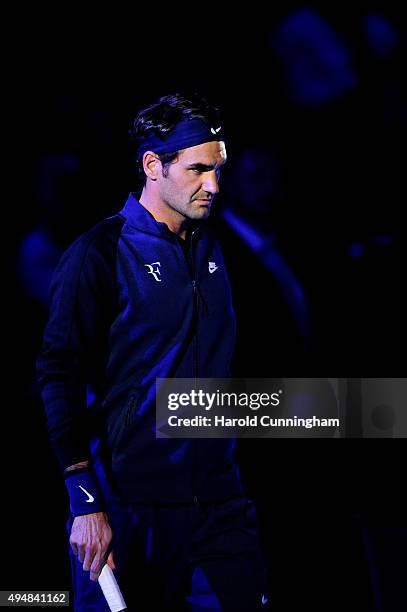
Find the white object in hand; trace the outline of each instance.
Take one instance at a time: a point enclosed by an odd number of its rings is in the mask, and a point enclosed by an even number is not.
[[[107,564],[105,564],[99,576],[98,581],[111,611],[112,612],[119,612],[128,608],[127,607],[117,582],[112,570]]]

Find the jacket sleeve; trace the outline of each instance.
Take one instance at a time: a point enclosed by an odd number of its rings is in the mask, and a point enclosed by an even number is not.
[[[79,462],[90,458],[90,436],[88,411],[86,407],[87,384],[91,383],[97,369],[103,367],[103,356],[111,323],[113,296],[115,289],[114,266],[99,247],[94,237],[85,235],[76,241],[64,254],[54,274],[51,286],[49,319],[45,329],[42,349],[37,364],[38,379],[44,404],[51,441],[62,469]]]

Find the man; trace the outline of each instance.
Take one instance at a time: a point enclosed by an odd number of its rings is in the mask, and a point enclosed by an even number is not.
[[[224,136],[217,110],[199,97],[167,96],[137,114],[131,134],[138,143],[137,159],[146,178],[139,202],[131,193],[122,211],[102,222],[78,239],[62,257],[53,281],[51,311],[38,368],[50,433],[70,496],[71,515],[69,523],[76,610],[108,610],[96,580],[106,559],[115,572],[130,610],[182,610],[199,603],[213,610],[264,610],[264,573],[258,546],[255,509],[244,497],[238,471],[233,459],[233,441],[225,439],[156,439],[155,434],[155,378],[228,377],[234,341],[234,318],[229,284],[218,242],[200,223],[209,216],[221,169],[226,160]],[[86,388],[91,388],[95,400],[86,403]]]

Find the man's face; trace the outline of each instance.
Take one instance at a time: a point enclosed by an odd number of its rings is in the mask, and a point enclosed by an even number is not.
[[[169,164],[164,171],[165,177],[161,171],[157,180],[161,200],[169,207],[188,219],[195,220],[203,219],[209,217],[212,200],[219,189],[218,185],[220,168],[226,161],[226,149],[223,141],[214,141],[194,146],[186,149],[179,154],[175,161]]]

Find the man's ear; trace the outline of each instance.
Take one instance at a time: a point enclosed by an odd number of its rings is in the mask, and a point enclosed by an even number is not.
[[[147,177],[154,181],[156,181],[158,177],[161,167],[161,163],[158,157],[154,152],[150,151],[146,151],[143,156],[143,168],[145,173]]]

